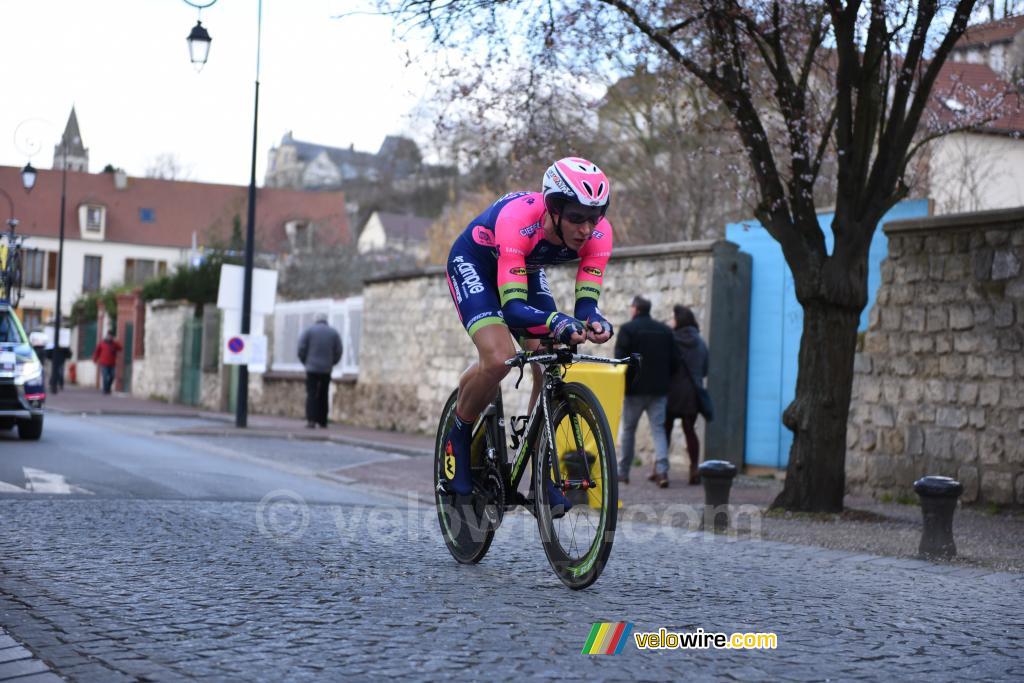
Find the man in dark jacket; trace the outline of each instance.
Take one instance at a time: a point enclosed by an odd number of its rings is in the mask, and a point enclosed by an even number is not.
[[[306,385],[307,392],[306,409],[307,428],[313,428],[317,425],[326,428],[328,421],[328,402],[331,370],[342,358],[342,344],[339,332],[327,324],[327,315],[318,314],[313,325],[306,329],[300,336],[298,347],[298,357],[304,365],[307,374]]]
[[[630,369],[627,375],[626,395],[624,401],[620,434],[621,455],[619,465],[619,481],[628,485],[630,468],[634,458],[635,433],[641,415],[646,412],[651,427],[656,459],[655,470],[649,478],[663,488],[668,487],[668,446],[664,430],[667,398],[671,378],[679,366],[679,358],[672,332],[668,326],[650,317],[651,301],[636,295],[631,305],[631,321],[621,327],[615,349],[615,357],[623,357],[635,352],[643,355],[640,370]]]
[[[689,483],[693,485],[699,483],[698,467],[700,456],[700,444],[694,427],[699,409],[695,380],[702,383],[708,372],[708,351],[706,345],[699,332],[699,328],[692,310],[682,305],[675,305],[674,310],[675,327],[673,332],[681,357],[680,367],[672,378],[669,394],[665,426],[666,439],[670,442],[673,425],[677,418],[681,420],[690,461],[689,474]]]

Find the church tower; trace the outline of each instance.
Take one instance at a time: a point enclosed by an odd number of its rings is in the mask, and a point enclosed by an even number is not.
[[[89,161],[88,156],[88,150],[83,144],[75,110],[73,105],[61,142],[54,147],[54,160],[52,166],[53,170],[62,170],[65,166],[65,159],[67,170],[72,171],[88,172]]]

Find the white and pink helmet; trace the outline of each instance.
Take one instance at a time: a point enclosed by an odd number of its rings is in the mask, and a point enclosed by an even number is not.
[[[608,178],[593,162],[577,157],[567,157],[557,161],[548,168],[544,175],[542,190],[547,210],[559,213],[566,202],[575,202],[584,206],[599,207],[602,215],[607,211],[610,198],[610,184]]]

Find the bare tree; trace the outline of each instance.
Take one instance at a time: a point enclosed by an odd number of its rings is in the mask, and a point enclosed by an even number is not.
[[[692,75],[674,69],[653,73],[642,67],[636,72],[618,80],[608,88],[598,112],[598,138],[606,143],[599,162],[615,183],[614,220],[617,244],[639,244],[723,237],[725,221],[748,215],[752,209],[749,176],[727,114]]]
[[[151,158],[147,165],[144,173],[144,177],[167,180],[187,180],[191,178],[192,172],[192,168],[183,164],[175,154],[171,153],[161,153]]]
[[[783,414],[783,423],[794,432],[785,486],[774,505],[796,510],[841,511],[845,485],[845,444],[859,316],[867,301],[867,254],[872,235],[883,214],[909,192],[904,172],[923,140],[918,130],[939,71],[970,18],[976,0],[862,0],[792,3],[779,0],[579,0],[565,3],[485,0],[396,0],[381,3],[400,18],[431,30],[438,44],[451,45],[472,36],[486,36],[489,45],[519,46],[525,38],[563,69],[600,65],[607,52],[625,52],[667,68],[669,64],[696,77],[726,109],[744,149],[757,197],[754,214],[779,244],[795,280],[796,296],[804,311],[796,396]],[[835,148],[834,248],[830,254],[815,212],[815,192],[830,145]],[[525,35],[507,36],[512,25],[524,27]],[[513,24],[506,11],[516,12]]]

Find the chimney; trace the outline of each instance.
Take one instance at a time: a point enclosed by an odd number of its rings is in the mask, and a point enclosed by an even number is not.
[[[113,173],[114,185],[117,190],[122,190],[126,189],[127,185],[127,176],[126,172],[122,169],[118,169]]]

